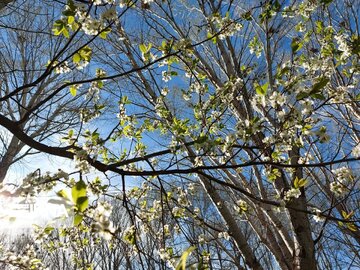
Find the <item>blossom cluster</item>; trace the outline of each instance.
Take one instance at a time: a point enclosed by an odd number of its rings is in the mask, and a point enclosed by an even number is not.
[[[210,22],[214,24],[220,32],[219,36],[218,34],[219,39],[223,40],[227,37],[235,35],[237,32],[241,30],[243,26],[238,22],[230,18],[230,17],[227,13],[227,16],[223,17],[222,18],[219,14],[215,14],[210,18]]]
[[[235,211],[241,215],[242,215],[248,211],[248,204],[243,200],[238,200],[234,206],[233,207]]]
[[[292,199],[293,198],[299,198],[301,194],[301,193],[300,189],[296,188],[291,188],[291,189],[285,192],[284,200],[288,201]]]
[[[32,245],[27,245],[24,250],[25,250],[24,254],[16,254],[13,252],[5,252],[5,253],[1,259],[3,261],[8,265],[15,267],[12,269],[28,269],[43,270],[47,270],[48,268],[42,263],[40,259],[37,258],[34,246]]]
[[[334,174],[335,179],[336,180],[331,183],[330,184],[330,189],[335,195],[340,197],[345,195],[350,189],[349,190],[349,185],[352,184],[355,178],[350,168],[344,167],[340,167],[340,168],[332,170],[333,175]]]
[[[75,167],[81,171],[83,173],[89,173],[90,171],[90,165],[87,160],[87,158],[88,154],[86,150],[76,150],[75,153],[74,157]]]
[[[97,207],[94,209],[90,209],[87,213],[88,216],[93,219],[92,225],[91,230],[92,228],[92,231],[97,233],[105,239],[110,240],[115,231],[115,228],[110,218],[112,210],[112,206],[108,203],[104,201],[98,203]]]
[[[29,174],[24,178],[22,183],[20,187],[17,189],[17,193],[21,195],[21,196],[32,197],[39,193],[43,191],[49,191],[53,189],[56,185],[57,184],[56,180],[61,179],[65,181],[69,181],[69,174],[64,171],[59,169],[57,173],[52,174],[49,172],[44,173],[46,174],[41,174],[37,171]]]

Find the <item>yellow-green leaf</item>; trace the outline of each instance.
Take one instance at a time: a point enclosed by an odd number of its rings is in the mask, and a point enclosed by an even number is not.
[[[195,250],[197,248],[193,247],[189,247],[188,249],[184,251],[180,259],[179,263],[176,268],[176,270],[186,270],[186,263],[187,259],[191,252]]]
[[[105,30],[103,31],[99,34],[100,38],[105,39],[107,38],[107,36],[110,32],[110,30]]]
[[[77,88],[74,86],[70,86],[70,94],[75,97],[77,93]]]
[[[69,31],[64,27],[62,30],[63,35],[67,38],[69,38],[70,34],[69,36]]]
[[[262,95],[262,96],[266,95],[266,94],[268,87],[268,83],[266,83],[263,85],[255,84],[255,88],[256,92],[258,95]]]
[[[56,36],[60,35],[62,31],[58,29],[54,28],[51,30],[53,31],[55,36]]]
[[[75,53],[73,56],[73,61],[75,64],[80,62],[81,58],[80,54],[79,53]]]
[[[74,225],[77,226],[80,224],[83,219],[83,215],[77,214],[75,214],[73,222]]]
[[[88,197],[84,196],[86,197],[81,197],[77,199],[76,203],[77,207],[80,212],[84,212],[87,208],[89,203]]]
[[[341,213],[344,219],[350,219],[354,214],[354,212],[352,211],[348,213],[343,210],[342,209]]]
[[[294,186],[295,188],[299,188],[303,187],[307,184],[308,180],[301,178],[300,180],[297,176],[294,181]]]
[[[68,24],[72,24],[75,20],[74,16],[68,16]]]
[[[63,189],[58,192],[57,193],[58,196],[65,199],[66,200],[70,200],[70,197],[69,199],[68,195],[64,189]]]
[[[348,229],[355,232],[356,230],[357,232],[357,227],[352,223],[347,223],[346,225]]]
[[[72,196],[73,202],[77,203],[78,198],[82,197],[86,197],[86,190],[87,186],[83,180],[79,180],[72,188]]]
[[[145,44],[141,44],[140,43],[139,48],[142,53],[146,53],[147,52],[147,48]]]

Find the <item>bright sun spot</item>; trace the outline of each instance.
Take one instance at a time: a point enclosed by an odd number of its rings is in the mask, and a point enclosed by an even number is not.
[[[48,202],[51,197],[24,198],[5,196],[0,196],[0,202],[1,206],[0,211],[0,230],[13,230],[26,229],[31,228],[33,224],[39,225],[41,226],[53,220],[67,215],[64,205],[55,205]]]

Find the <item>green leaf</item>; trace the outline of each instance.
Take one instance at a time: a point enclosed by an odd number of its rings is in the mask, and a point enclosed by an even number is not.
[[[351,223],[346,223],[347,228],[352,231],[355,232],[357,231],[357,228],[355,224]]]
[[[56,193],[59,197],[64,198],[66,200],[70,200],[70,197],[69,199],[68,195],[64,189],[60,190],[60,191]]]
[[[54,229],[54,227],[51,227],[49,226],[44,229],[44,233],[49,235]]]
[[[197,248],[193,247],[189,247],[188,249],[184,251],[180,259],[179,263],[176,268],[176,270],[186,270],[186,263],[187,259],[191,252],[195,250]]]
[[[281,4],[277,1],[279,0],[276,0],[274,4],[273,5],[273,10],[277,12],[279,12],[281,8]]]
[[[256,92],[258,95],[262,95],[262,96],[266,95],[269,83],[265,83],[265,84],[261,86],[262,85],[256,84],[255,87]]]
[[[325,98],[325,97],[321,92],[322,89],[327,85],[330,80],[329,78],[325,77],[321,77],[313,86],[310,92],[301,92],[296,96],[297,100],[300,100],[304,98],[310,97],[322,100],[326,99]]]
[[[77,199],[76,203],[77,207],[80,212],[84,212],[87,208],[89,204],[89,201],[87,196],[83,197],[81,197]]]
[[[299,100],[306,98],[310,96],[310,94],[306,92],[299,92],[301,93],[297,94],[296,99]]]
[[[252,19],[251,14],[252,16],[251,11],[248,11],[241,15],[242,18],[248,21],[251,21]]]
[[[76,15],[75,14],[75,12],[71,10],[67,9],[68,10],[64,10],[62,13],[63,15],[67,17],[72,16]]]
[[[207,38],[212,40],[213,44],[216,44],[217,42],[217,37],[212,34],[213,33],[208,32],[207,34]]]
[[[79,53],[75,53],[73,56],[73,62],[76,64],[80,62],[81,58],[80,54]]]
[[[63,35],[67,38],[69,38],[70,37],[69,32],[65,26],[62,30]]]
[[[321,33],[324,27],[324,23],[321,21],[316,21],[316,33],[319,33],[317,34]]]
[[[110,30],[104,30],[102,31],[101,31],[100,35],[99,33],[100,38],[105,39],[107,38],[107,36],[110,32]]]
[[[85,47],[78,51],[78,52],[80,56],[81,60],[90,61],[92,52],[92,49],[88,46]]]
[[[121,101],[122,104],[131,104],[131,102],[128,98],[127,96],[122,96]]]
[[[349,219],[355,214],[353,213],[355,212],[351,211],[348,213],[343,210],[342,209],[341,213],[344,219]]]
[[[312,96],[310,97],[321,100],[325,100],[326,99],[324,95],[320,93],[315,93],[310,95]]]
[[[70,94],[75,97],[77,93],[77,88],[73,85],[71,86],[70,87]]]
[[[68,16],[68,24],[72,24],[75,20],[75,17],[73,16]]]
[[[325,77],[321,77],[318,81],[318,82],[314,84],[310,93],[310,94],[314,94],[318,92],[326,86],[330,80],[329,78]]]
[[[83,215],[77,214],[75,214],[73,222],[74,226],[78,226],[82,221],[83,219]]]
[[[208,139],[208,137],[206,135],[202,134],[201,134],[196,141],[197,144],[201,144],[207,141]]]
[[[103,89],[104,83],[104,82],[100,80],[100,81],[97,82],[97,87],[101,89],[102,87]]]
[[[301,178],[300,180],[297,176],[294,181],[294,187],[297,189],[303,187],[307,184],[308,180]]]
[[[291,43],[291,48],[293,53],[295,53],[301,49],[303,45],[299,40],[298,38],[294,38]]]
[[[52,31],[53,31],[55,36],[56,36],[60,35],[62,31],[58,30],[60,29],[53,28]]]
[[[67,3],[67,8],[69,9],[66,9],[74,12],[76,8],[76,4],[75,6],[74,1],[70,0],[68,0]]]
[[[353,54],[360,54],[360,36],[353,35],[351,41],[351,45],[350,43],[351,50]]]
[[[150,51],[150,50],[152,46],[152,45],[150,42],[147,46],[144,44],[140,44],[139,47],[140,51],[144,54]]]
[[[77,203],[78,198],[82,197],[86,197],[86,192],[87,186],[83,180],[79,180],[72,188],[72,196],[73,202]]]

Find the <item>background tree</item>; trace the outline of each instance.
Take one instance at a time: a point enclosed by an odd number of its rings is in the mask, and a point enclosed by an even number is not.
[[[53,88],[63,81],[84,77],[80,72],[73,71],[70,75],[71,68],[64,64],[54,69],[53,73],[34,84],[38,78],[44,74],[48,62],[64,45],[64,38],[56,38],[51,34],[53,14],[60,8],[57,4],[39,1],[23,1],[7,11],[3,11],[4,15],[1,20],[1,35],[2,45],[0,50],[1,64],[0,84],[2,97],[7,96],[11,90],[25,86],[22,91],[2,101],[1,106],[1,113],[10,119],[24,132],[32,138],[43,142],[56,141],[69,129],[79,125],[78,109],[84,106],[88,103],[81,94],[74,98],[71,94],[63,95],[55,95],[49,98]],[[0,181],[3,182],[12,164],[20,161],[25,157],[39,152],[26,146],[22,141],[4,129],[1,131],[0,176]],[[32,118],[23,118],[31,108],[36,107],[45,102],[45,104],[32,112]]]

